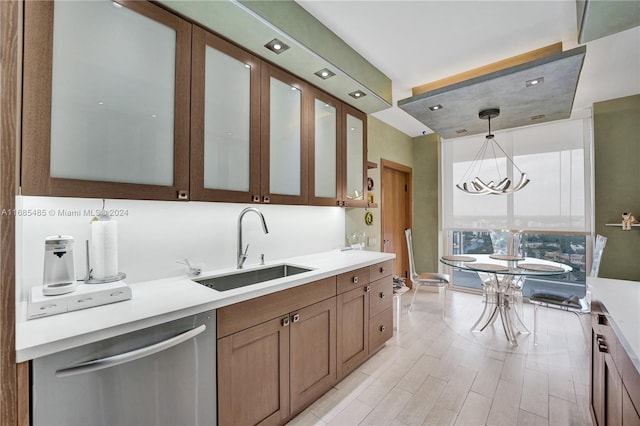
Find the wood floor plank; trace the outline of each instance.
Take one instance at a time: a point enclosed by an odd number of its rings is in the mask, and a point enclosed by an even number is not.
[[[475,392],[469,392],[465,401],[460,411],[454,424],[460,426],[468,426],[483,425],[486,423],[491,407],[492,398]]]
[[[435,405],[437,400],[444,390],[448,383],[429,375],[402,410],[397,417],[401,421],[409,425],[419,425],[423,424],[428,415]]]
[[[412,366],[398,384],[398,387],[411,393],[415,394],[429,375],[439,360],[430,356],[425,354]]]
[[[448,382],[442,394],[438,399],[436,405],[448,410],[458,413],[462,407],[467,394],[471,388],[472,384],[475,379],[477,372],[474,370],[464,367],[458,367],[452,378]]]
[[[518,417],[517,426],[550,426],[548,419],[541,417],[520,409]],[[559,426],[558,424],[553,426]]]
[[[576,404],[550,395],[549,400],[549,425],[568,425],[577,426],[581,425],[581,420],[578,414]]]
[[[511,426],[516,424],[518,419],[520,402],[522,391],[522,386],[505,380],[500,380],[495,394],[487,422],[487,426]]]
[[[479,365],[478,372],[471,389],[473,391],[491,398],[494,396],[498,383],[500,379],[504,363],[501,361],[485,357]]]
[[[393,423],[393,422],[413,395],[410,393],[396,387],[390,392],[386,396],[369,414],[360,424],[363,425],[385,425]]]
[[[366,404],[356,399],[354,399],[339,413],[327,424],[330,425],[357,425],[367,417],[372,410],[372,408]]]
[[[547,374],[536,370],[526,369],[525,371],[520,408],[543,418],[548,418],[548,403],[549,399],[548,388],[548,378]]]

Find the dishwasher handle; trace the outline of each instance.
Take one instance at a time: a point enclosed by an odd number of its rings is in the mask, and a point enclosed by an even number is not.
[[[185,332],[163,341],[144,347],[127,352],[99,359],[88,361],[69,367],[58,370],[54,373],[56,377],[64,377],[96,371],[132,361],[152,355],[178,345],[200,334],[206,330],[206,324],[200,326]]]

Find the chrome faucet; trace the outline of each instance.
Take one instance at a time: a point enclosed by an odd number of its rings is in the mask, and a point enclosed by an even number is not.
[[[259,215],[260,219],[261,218],[263,230],[266,235],[269,232],[266,223],[265,219],[261,211],[254,207],[247,207],[241,211],[238,218],[237,233],[237,269],[242,269],[244,261],[246,260],[249,245],[247,245],[243,253],[242,228],[242,220],[244,216],[247,212],[252,211]]]

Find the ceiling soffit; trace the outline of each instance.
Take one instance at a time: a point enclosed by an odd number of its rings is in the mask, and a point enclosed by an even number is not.
[[[500,108],[501,116],[492,122],[492,130],[506,129],[563,119],[570,117],[578,81],[586,52],[586,45],[571,50],[552,54],[527,62],[501,69],[456,83],[441,87],[398,101],[398,106],[406,112],[446,139],[472,135],[487,132],[486,122],[478,117],[479,111],[491,108]],[[527,88],[526,82],[541,78],[545,80],[541,83]],[[441,104],[441,109],[433,110],[429,108]]]
[[[391,80],[294,1],[279,1],[225,0],[207,1],[159,0],[158,2],[196,23],[224,37],[268,61],[305,80],[365,113],[373,113],[391,107]],[[275,38],[288,45],[289,49],[279,55],[265,48],[265,44]],[[336,75],[325,80],[318,77],[315,73],[326,68],[330,70]],[[359,90],[366,95],[355,99],[348,94]]]

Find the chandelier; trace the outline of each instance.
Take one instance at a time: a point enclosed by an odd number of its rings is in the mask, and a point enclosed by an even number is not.
[[[513,193],[525,187],[530,181],[527,177],[526,173],[522,172],[496,141],[493,134],[491,134],[491,119],[499,116],[500,110],[496,108],[483,110],[479,112],[479,118],[488,120],[488,125],[489,131],[484,143],[474,158],[469,167],[456,187],[466,193],[474,195],[488,195],[486,194],[500,195]],[[496,148],[502,152],[507,160],[507,166],[511,165],[520,172],[520,180],[517,185],[512,186],[512,180],[507,177],[502,178],[497,161]],[[497,179],[486,182],[479,177],[483,164],[488,153],[492,154],[497,172]]]

